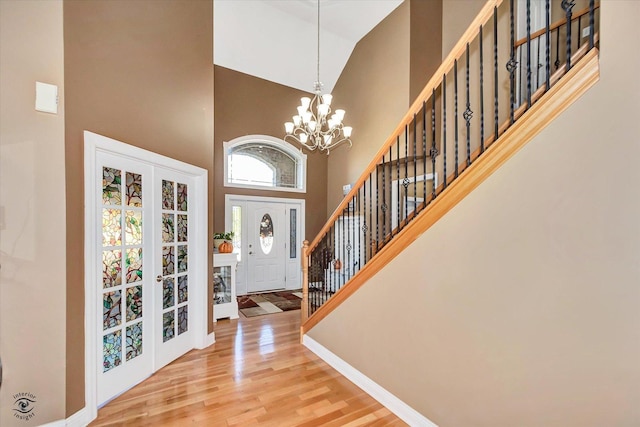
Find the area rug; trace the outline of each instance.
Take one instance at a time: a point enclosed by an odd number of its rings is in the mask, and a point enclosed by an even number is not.
[[[252,294],[237,297],[239,311],[246,317],[251,317],[293,310],[299,310],[301,306],[302,293],[300,289],[295,291],[279,291],[266,293]]]

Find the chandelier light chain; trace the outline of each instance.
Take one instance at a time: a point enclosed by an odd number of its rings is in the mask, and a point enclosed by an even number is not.
[[[345,110],[337,109],[332,113],[331,106],[332,94],[322,94],[322,83],[320,79],[320,0],[317,0],[317,79],[314,83],[314,98],[301,97],[301,105],[297,107],[298,114],[292,117],[293,121],[285,123],[285,140],[293,140],[312,151],[316,150],[325,151],[329,154],[330,150],[346,142],[352,147],[351,135],[353,129],[349,126],[344,126],[343,121],[345,114]]]

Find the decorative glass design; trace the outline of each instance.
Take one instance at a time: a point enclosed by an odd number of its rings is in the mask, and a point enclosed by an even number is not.
[[[122,353],[121,330],[118,330],[114,332],[103,336],[103,372],[107,372],[111,369],[120,365],[122,360]]]
[[[142,211],[131,211],[127,210],[125,213],[125,241],[127,245],[135,245],[142,244]]]
[[[168,210],[174,210],[174,183],[171,181],[162,180],[162,208]]]
[[[178,242],[186,242],[188,239],[188,222],[187,215],[182,214],[178,214],[177,217],[177,228]]]
[[[178,273],[186,272],[188,269],[188,250],[187,245],[180,245],[177,247],[178,255]]]
[[[183,276],[179,276],[178,279],[178,302],[179,304],[188,301],[188,277],[189,276],[185,275]]]
[[[107,288],[120,285],[121,283],[121,250],[107,250],[103,252],[103,288]]]
[[[102,226],[103,242],[103,246],[116,246],[121,245],[121,210],[117,209],[103,209]]]
[[[264,254],[268,254],[271,252],[273,245],[273,237],[274,233],[272,219],[269,214],[264,214],[260,224],[260,242],[261,248]]]
[[[175,337],[175,326],[174,328],[175,319],[174,310],[169,311],[163,314],[163,343]]]
[[[242,251],[242,206],[232,206],[232,230],[234,234],[232,242],[234,248],[236,249],[238,258],[238,262],[242,261],[241,257]]]
[[[136,287],[131,287],[126,290],[126,305],[127,309],[126,318],[127,321],[131,321],[136,319],[142,316],[142,286],[134,286]]]
[[[122,320],[121,303],[121,290],[103,293],[103,331],[121,324]]]
[[[174,246],[163,246],[162,251],[163,275],[164,276],[170,275],[174,273],[175,267]]]
[[[187,211],[188,209],[188,202],[187,185],[178,183],[177,186],[177,205],[176,210],[181,211]]]
[[[175,304],[174,283],[174,279],[171,277],[163,279],[163,310],[174,306]]]
[[[173,243],[175,238],[174,236],[175,232],[174,218],[174,214],[170,213],[162,213],[162,239],[163,243]]]
[[[187,332],[188,328],[188,306],[178,307],[178,335],[183,334],[181,333]]]
[[[131,207],[142,207],[142,175],[128,172],[126,174],[126,204]]]
[[[137,323],[126,327],[126,360],[130,360],[142,354],[143,347],[142,346],[142,321]]]
[[[297,252],[297,209],[290,209],[290,241],[289,245],[290,253],[290,259],[295,259]]]
[[[223,304],[231,302],[231,271],[229,266],[222,266],[220,267],[214,267],[214,304]]]
[[[103,205],[121,205],[121,171],[117,169],[103,167]]]
[[[126,270],[126,283],[131,283],[142,280],[142,248],[131,248],[127,250],[127,255],[125,260]]]

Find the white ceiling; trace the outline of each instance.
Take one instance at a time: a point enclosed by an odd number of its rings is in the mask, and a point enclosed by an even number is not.
[[[317,71],[317,0],[214,0],[214,63],[218,65],[312,93]],[[320,16],[320,79],[324,85],[324,92],[331,92],[357,42],[399,5],[403,0],[322,0]]]

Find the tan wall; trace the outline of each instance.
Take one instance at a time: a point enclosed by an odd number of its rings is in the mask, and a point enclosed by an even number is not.
[[[442,51],[442,32],[443,0],[433,0],[427,1],[419,0],[410,0],[410,100],[410,104],[415,100],[441,63]]]
[[[82,131],[88,130],[207,169],[209,174],[209,228],[213,223],[213,54],[212,1],[91,1],[66,0],[64,4],[64,18],[66,105],[66,175],[67,211],[75,214],[67,216],[67,292],[69,296],[67,315],[67,365],[75,367],[67,372],[67,416],[82,408],[84,402],[83,257],[83,144]],[[211,259],[212,239],[210,239],[207,259]]]
[[[61,1],[3,1],[0,6],[0,263],[0,350],[4,371],[3,383],[0,393],[0,426],[33,426],[63,419],[65,414],[65,269],[64,106],[63,6]],[[35,81],[58,85],[60,102],[57,115],[34,111]],[[36,402],[31,404],[33,417],[27,421],[14,418],[17,393],[32,393]]]
[[[217,190],[215,197],[215,231],[223,231],[225,222],[225,194],[231,194],[302,199],[306,199],[306,237],[312,239],[326,221],[327,156],[321,153],[305,151],[307,155],[307,193],[281,192],[224,187],[224,170],[223,143],[242,136],[258,134],[281,138],[285,137],[284,122],[289,121],[300,103],[300,98],[310,94],[298,90],[222,67],[215,66],[215,103],[216,107],[215,122],[215,186]]]
[[[625,40],[638,40],[640,30],[633,20],[640,15],[640,1],[618,1],[602,3],[601,79],[599,83],[346,302],[311,331],[309,335],[440,426],[631,426],[640,424],[637,403],[640,399],[640,313],[639,309],[640,203],[633,183],[640,181],[639,156],[640,85],[634,71],[640,66],[640,56],[630,55]],[[608,147],[603,157],[602,143]]]
[[[404,2],[359,42],[354,49],[332,93],[334,97],[332,107],[346,109],[345,123],[353,127],[353,147],[342,146],[331,152],[328,161],[327,214],[331,214],[343,197],[342,186],[356,181],[407,111],[409,103],[410,53],[410,13],[409,2]]]

